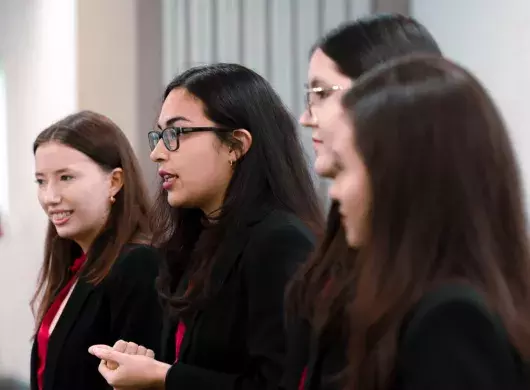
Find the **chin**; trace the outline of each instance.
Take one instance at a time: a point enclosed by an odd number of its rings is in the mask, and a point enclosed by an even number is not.
[[[181,196],[181,194],[177,194],[170,192],[168,192],[167,196],[167,200],[169,205],[174,208],[188,208],[190,207],[188,203],[189,203],[185,197]]]
[[[72,239],[72,240],[79,234],[78,230],[74,227],[70,226],[61,226],[59,227],[55,227],[57,233],[59,237],[66,239]]]

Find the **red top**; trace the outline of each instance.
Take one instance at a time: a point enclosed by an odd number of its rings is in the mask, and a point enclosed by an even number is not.
[[[304,390],[307,374],[307,367],[305,367],[302,373],[301,378],[299,384],[298,390]]]
[[[184,337],[186,330],[186,326],[182,320],[180,320],[178,324],[177,330],[175,336],[175,348],[176,346],[175,353],[176,351],[175,358],[175,363],[178,362],[181,348]],[[187,296],[191,290],[192,289],[192,285],[190,282],[184,296]]]
[[[43,379],[46,362],[47,350],[50,334],[50,327],[60,308],[64,300],[68,295],[77,278],[77,273],[84,263],[86,259],[86,255],[84,253],[82,256],[75,260],[73,265],[69,268],[74,275],[59,293],[44,316],[41,323],[37,336],[38,356],[39,361],[37,374],[39,390],[43,390]]]
[[[176,355],[175,363],[178,362],[181,347],[184,337],[186,331],[186,327],[183,321],[181,320],[178,325],[175,339],[176,341]]]

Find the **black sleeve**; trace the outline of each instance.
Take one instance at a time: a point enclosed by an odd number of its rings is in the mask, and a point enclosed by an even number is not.
[[[172,366],[166,378],[166,389],[193,389],[197,388],[225,390],[257,390],[272,389],[277,390],[283,373],[285,354],[284,309],[284,289],[299,263],[306,260],[314,246],[313,238],[295,225],[284,225],[256,235],[256,239],[249,242],[247,251],[243,256],[243,272],[248,298],[248,325],[247,329],[248,341],[248,350],[251,362],[246,373],[239,375],[232,375],[221,373],[179,363]]]
[[[492,315],[474,304],[466,301],[454,301],[441,304],[431,310],[422,318],[414,332],[398,354],[398,375],[403,389],[412,390],[481,389],[479,390],[517,389],[519,378],[515,357],[508,341],[499,332]]]
[[[120,339],[137,343],[153,350],[157,356],[160,351],[160,341],[163,317],[162,310],[155,287],[155,283],[158,273],[160,258],[158,252],[153,248],[146,246],[138,246],[121,256],[115,265],[110,276],[107,281],[107,290],[111,313],[111,326],[110,333],[115,341]]]

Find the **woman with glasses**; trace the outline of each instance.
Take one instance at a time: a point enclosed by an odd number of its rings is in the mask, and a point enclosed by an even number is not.
[[[300,123],[304,126],[311,128],[316,156],[315,171],[323,177],[332,179],[337,168],[333,154],[330,149],[336,135],[336,118],[342,114],[341,99],[346,91],[352,87],[360,76],[377,65],[394,58],[413,53],[425,53],[441,55],[440,49],[429,32],[414,19],[397,14],[372,16],[343,24],[330,32],[318,41],[312,49],[308,71],[307,108],[300,118]],[[345,277],[353,266],[341,221],[338,205],[333,202],[328,218],[325,236],[312,259],[302,266],[295,275],[287,290],[287,300],[289,340],[286,370],[282,385],[285,389],[339,389],[341,382],[338,376],[345,366],[345,330],[340,328],[340,319],[344,314],[344,294],[349,293],[343,286],[352,282]]]
[[[306,259],[314,246],[315,237],[321,232],[322,217],[293,119],[269,84],[259,75],[243,66],[232,64],[218,64],[190,69],[177,77],[167,87],[156,130],[149,133],[152,160],[158,164],[162,190],[156,203],[155,242],[166,254],[159,282],[159,291],[169,317],[162,337],[163,352],[156,360],[143,356],[121,353],[106,346],[96,346],[89,351],[103,360],[117,363],[117,368],[111,369],[102,362],[100,372],[114,388],[143,387],[190,390],[211,389],[276,389],[283,372],[285,353],[284,320],[284,288],[297,266]]]

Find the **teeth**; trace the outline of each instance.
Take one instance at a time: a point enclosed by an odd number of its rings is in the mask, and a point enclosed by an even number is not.
[[[53,213],[52,216],[53,219],[58,220],[63,219],[68,217],[73,213],[69,212],[61,212],[59,213]]]
[[[168,181],[173,178],[175,177],[172,175],[164,175],[163,179],[165,180],[163,181]]]

